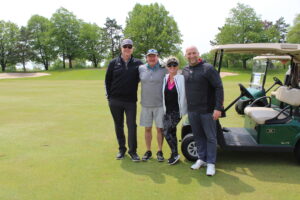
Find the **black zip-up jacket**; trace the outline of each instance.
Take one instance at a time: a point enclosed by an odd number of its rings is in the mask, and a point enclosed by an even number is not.
[[[137,92],[139,80],[139,69],[138,71],[139,66],[143,64],[141,61],[135,58],[131,57],[127,65],[120,56],[110,61],[108,66],[105,79],[106,93],[108,100],[113,99],[122,101],[127,102],[137,102]]]
[[[186,66],[183,70],[183,74],[185,78],[186,98],[187,98],[188,112],[195,111],[205,114],[206,113],[213,113],[214,110],[222,111],[223,107],[224,95],[222,82],[218,72],[214,68],[211,64],[201,61],[195,66]]]

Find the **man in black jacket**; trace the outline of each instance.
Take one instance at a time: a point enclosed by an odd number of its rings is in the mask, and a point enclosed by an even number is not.
[[[183,74],[185,78],[186,95],[188,107],[188,116],[194,136],[195,143],[197,148],[198,159],[196,163],[190,167],[193,169],[198,169],[202,166],[207,166],[206,174],[212,177],[215,173],[216,151],[217,146],[216,127],[216,121],[221,115],[223,104],[224,95],[222,82],[218,73],[213,66],[205,62],[199,58],[199,53],[196,47],[192,46],[186,49],[186,57],[189,63],[190,64],[183,69]]]
[[[119,160],[124,158],[127,149],[125,144],[126,142],[124,131],[124,112],[126,116],[126,120],[128,131],[128,144],[129,150],[128,152],[133,162],[134,161],[140,161],[140,159],[136,152],[137,146],[137,135],[136,131],[137,127],[136,122],[136,112],[137,92],[139,80],[139,71],[138,69],[141,64],[143,64],[140,60],[133,58],[132,54],[133,52],[133,44],[132,40],[128,39],[124,39],[121,44],[121,55],[118,57],[111,60],[107,69],[105,80],[106,91],[110,109],[114,122],[116,134],[119,146],[119,151],[116,157]]]

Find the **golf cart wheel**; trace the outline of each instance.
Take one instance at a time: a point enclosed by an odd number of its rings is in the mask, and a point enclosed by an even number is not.
[[[181,145],[181,149],[183,154],[187,160],[192,161],[196,161],[198,159],[197,154],[197,149],[195,143],[194,138],[192,133],[188,133],[183,139]]]
[[[294,152],[297,160],[300,165],[300,141],[298,141],[297,145],[295,147]]]

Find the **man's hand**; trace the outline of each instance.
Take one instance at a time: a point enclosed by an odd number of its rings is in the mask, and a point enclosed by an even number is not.
[[[221,111],[215,110],[214,110],[213,114],[213,118],[214,120],[218,120],[218,119],[221,115]]]

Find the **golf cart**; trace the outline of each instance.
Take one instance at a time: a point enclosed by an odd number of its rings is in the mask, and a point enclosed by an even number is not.
[[[243,115],[245,107],[251,104],[256,99],[261,97],[266,96],[267,92],[271,90],[275,85],[279,85],[282,86],[283,84],[277,77],[273,77],[274,82],[275,83],[266,90],[265,89],[265,84],[268,71],[273,65],[271,60],[278,60],[285,63],[290,60],[290,56],[280,56],[268,55],[265,55],[261,56],[257,56],[253,58],[254,63],[252,69],[252,73],[249,86],[247,89],[249,92],[254,98],[249,98],[245,96],[241,97],[236,103],[235,105],[235,109],[237,113]],[[263,100],[257,101],[255,106],[260,106],[262,107],[267,105],[267,103],[266,99],[261,99]]]
[[[244,127],[223,127],[218,119],[217,124],[217,138],[218,144],[221,149],[235,151],[257,151],[280,152],[294,152],[297,159],[300,163],[300,110],[299,112],[300,101],[300,44],[259,43],[253,44],[232,44],[216,46],[211,50],[215,55],[214,65],[220,71],[222,64],[222,58],[224,53],[254,54],[259,55],[265,54],[282,55],[289,55],[291,60],[290,73],[284,85],[279,87],[274,91],[272,91],[272,97],[265,96],[258,98],[245,108],[245,112]],[[196,148],[191,127],[188,121],[184,121],[181,132],[181,149],[183,154],[188,160],[193,161],[197,160]],[[222,117],[231,117],[226,115],[227,110],[231,108],[240,98],[244,96],[250,99],[256,99],[242,84],[238,84],[240,91],[240,95],[225,108],[222,113]],[[261,108],[254,105],[258,102],[264,99],[268,104]],[[274,100],[280,102],[280,106],[271,106]]]

